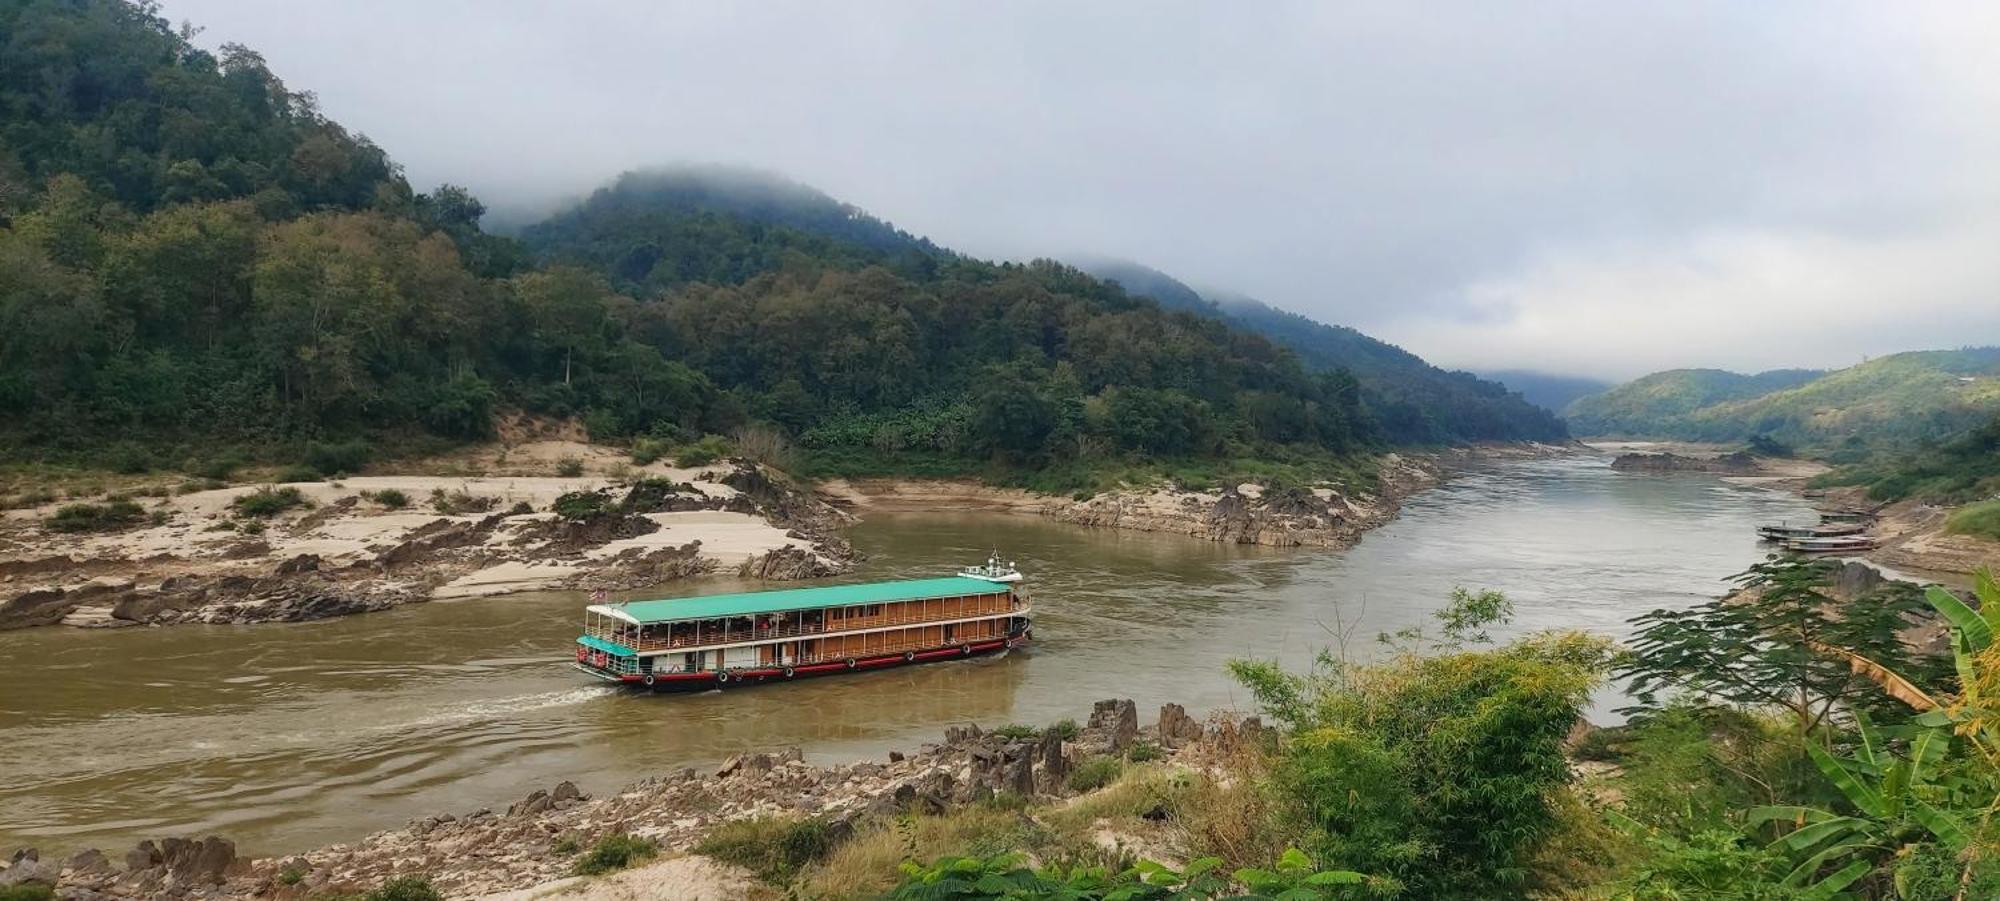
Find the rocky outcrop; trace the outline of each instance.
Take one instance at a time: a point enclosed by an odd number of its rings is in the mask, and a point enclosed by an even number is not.
[[[1057,521],[1086,526],[1177,533],[1219,542],[1276,546],[1344,547],[1357,541],[1365,532],[1393,518],[1404,498],[1438,483],[1442,474],[1433,460],[1389,454],[1380,461],[1377,487],[1371,492],[1352,492],[1329,486],[1309,488],[1290,486],[1272,487],[1246,483],[1208,492],[1161,488],[1148,491],[1124,490],[1102,493],[1086,500],[1048,501],[1040,512]]]
[[[1761,473],[1762,467],[1754,456],[1743,452],[1734,452],[1712,457],[1692,457],[1669,453],[1625,453],[1615,458],[1611,466],[1612,470],[1624,472],[1695,472],[1747,475]]]
[[[794,545],[780,548],[747,559],[738,569],[739,577],[779,581],[798,580],[824,577],[844,571],[844,567],[837,566],[818,552]]]
[[[1203,734],[1201,724],[1188,715],[1182,705],[1171,703],[1161,706],[1157,728],[1159,743],[1166,748],[1177,748],[1199,740]]]
[[[1096,747],[1103,753],[1119,753],[1132,745],[1138,734],[1138,724],[1136,706],[1132,700],[1109,699],[1096,702],[1089,719],[1082,733],[1082,739],[1087,745]]]
[[[613,482],[590,479],[468,479],[435,487],[430,514],[403,508],[423,478],[390,476],[355,479],[351,489],[336,483],[299,483],[303,507],[260,520],[236,516],[232,504],[249,486],[169,496],[157,502],[160,524],[126,534],[79,537],[48,532],[34,516],[0,517],[0,564],[0,630],[54,624],[94,627],[310,620],[378,610],[437,597],[468,597],[524,590],[637,589],[728,568],[753,578],[792,580],[836,574],[850,568],[859,555],[831,529],[848,518],[816,497],[745,463],[733,463],[718,470]],[[700,539],[712,521],[731,537],[714,548]],[[390,490],[406,496],[394,509],[374,498]],[[701,510],[733,515],[680,517]],[[565,500],[564,516],[550,511]]]
[[[535,887],[567,875],[573,860],[558,852],[558,846],[587,846],[608,834],[625,833],[652,838],[670,854],[688,850],[719,824],[758,817],[817,818],[837,839],[870,821],[885,822],[910,811],[938,813],[1004,793],[1026,798],[1067,795],[1070,766],[1111,746],[1128,747],[1141,735],[1131,700],[1106,700],[1095,705],[1090,725],[1070,741],[1054,728],[1028,738],[1011,729],[992,733],[969,724],[951,727],[939,743],[889,755],[887,763],[868,761],[825,767],[808,766],[798,748],[736,755],[709,773],[688,769],[638,782],[614,794],[593,798],[568,782],[533,791],[503,809],[423,817],[397,829],[299,854],[256,860],[239,860],[233,845],[221,839],[145,841],[124,855],[122,868],[101,852],[83,852],[61,866],[41,863],[32,851],[18,853],[0,880],[52,882],[66,898],[312,897],[365,891],[397,876],[421,874],[448,897],[473,896]],[[1180,736],[1163,744],[1171,755],[1195,754],[1194,766],[1241,748],[1262,733],[1260,725],[1219,715],[1196,724],[1176,705],[1154,734]]]

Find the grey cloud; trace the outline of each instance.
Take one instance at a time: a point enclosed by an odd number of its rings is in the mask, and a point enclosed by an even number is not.
[[[241,41],[258,48],[293,86],[317,91],[326,112],[382,142],[420,185],[463,182],[497,207],[527,208],[579,193],[625,168],[681,161],[720,161],[779,170],[949,246],[1000,258],[1087,253],[1133,258],[1195,283],[1224,285],[1311,316],[1379,332],[1447,365],[1538,366],[1619,377],[1712,354],[1749,366],[1822,365],[1866,352],[1953,345],[1993,320],[1875,323],[1869,297],[1909,281],[1901,271],[1850,271],[1855,290],[1827,291],[1786,275],[1821,254],[1892,245],[1882,265],[1928,261],[1986,231],[2000,184],[1994,168],[2000,76],[1980,61],[2000,31],[1986,6],[1794,3],[1269,4],[453,2],[166,0],[165,14],[206,26],[202,42]],[[1786,340],[1717,353],[1603,325],[1564,331],[1555,318],[1616,322],[1618,311],[1676,303],[1721,330],[1742,304],[1814,290],[1840,301],[1834,326],[1807,324]],[[1916,311],[1957,314],[1976,285],[1926,278]],[[1671,296],[1641,280],[1662,270],[1712,269]],[[1746,234],[1788,263],[1777,268],[1717,244]],[[1751,319],[1780,328],[1794,300],[1779,300]],[[1969,260],[1944,267],[1967,281],[1990,274]]]

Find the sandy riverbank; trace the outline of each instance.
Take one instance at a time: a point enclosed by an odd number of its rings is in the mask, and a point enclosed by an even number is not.
[[[746,462],[721,461],[704,467],[634,466],[618,451],[560,439],[484,448],[428,464],[420,472],[277,484],[241,484],[177,492],[139,486],[128,500],[143,508],[144,519],[124,529],[78,533],[54,530],[50,518],[70,500],[14,510],[0,516],[0,629],[60,623],[79,626],[312,619],[435,599],[464,599],[531,590],[640,587],[719,570],[780,579],[832,574],[849,566],[852,554],[833,532],[843,515]],[[264,517],[243,514],[243,498],[274,492],[297,493],[298,505]],[[597,495],[604,510],[585,516],[560,516],[551,509],[565,496]]]

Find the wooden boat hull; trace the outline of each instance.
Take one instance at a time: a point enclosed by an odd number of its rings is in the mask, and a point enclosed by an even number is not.
[[[680,693],[735,689],[753,685],[872,671],[925,663],[968,659],[1005,651],[1030,641],[1030,633],[1022,632],[1007,637],[938,648],[868,656],[793,667],[773,665],[722,671],[704,671],[688,673],[628,674],[613,677],[599,670],[579,664],[577,668],[592,675],[637,690],[661,693]]]

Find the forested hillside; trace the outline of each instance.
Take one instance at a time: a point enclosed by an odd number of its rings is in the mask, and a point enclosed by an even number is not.
[[[2000,409],[2000,347],[1898,353],[1832,372],[1782,370],[1747,376],[1712,370],[1678,370],[1654,374],[1575,402],[1566,413],[1578,434],[1668,438],[1709,441],[1739,441],[1761,433],[1786,444],[1857,454],[1870,449],[1938,439],[1975,426]]]
[[[1688,428],[1690,418],[1699,410],[1724,402],[1748,398],[1806,382],[1821,375],[1821,371],[1798,369],[1775,370],[1749,375],[1713,369],[1680,369],[1655,373],[1573,401],[1564,412],[1577,435],[1667,435]]]
[[[524,229],[522,238],[546,256],[577,263],[604,273],[622,288],[641,296],[693,282],[733,284],[783,268],[856,268],[874,264],[917,276],[933,273],[937,260],[951,258],[948,252],[820,192],[775,175],[722,166],[680,167],[627,172],[581,203]]]
[[[994,264],[948,253],[809,189],[759,176],[694,169],[627,174],[578,206],[523,231],[524,242],[547,264],[600,271],[618,290],[646,299],[632,307],[645,341],[693,367],[739,402],[743,416],[777,425],[823,459],[864,457],[929,466],[941,458],[992,459],[1043,466],[1129,454],[1153,457],[1241,457],[1293,446],[1340,453],[1377,440],[1352,379],[1343,372],[1308,372],[1291,354],[1215,318],[1172,311],[1056,262]]]
[[[380,149],[327,120],[245,48],[203,52],[147,7],[99,1],[0,4],[5,224],[0,237],[0,407],[8,452],[16,458],[83,459],[126,466],[177,465],[212,454],[289,455],[310,441],[366,435],[461,440],[483,436],[502,407],[580,418],[600,440],[644,434],[671,441],[762,426],[838,462],[1026,467],[1090,460],[1341,455],[1376,443],[1353,380],[1341,372],[1311,372],[1271,343],[1210,318],[1170,312],[1065,266],[988,264],[951,255],[844,206],[798,202],[819,196],[796,186],[630,177],[528,234],[547,264],[530,264],[517,243],[479,230],[480,203],[457,187],[416,195]]]
[[[1386,439],[1404,443],[1442,443],[1489,440],[1561,440],[1569,436],[1562,422],[1552,411],[1534,406],[1502,385],[1467,373],[1442,370],[1405,351],[1348,327],[1329,325],[1237,295],[1204,295],[1157,270],[1122,260],[1085,260],[1083,268],[1102,278],[1117,281],[1130,292],[1151,297],[1169,307],[1216,315],[1294,352],[1310,369],[1351,371],[1360,384],[1363,403]]]

